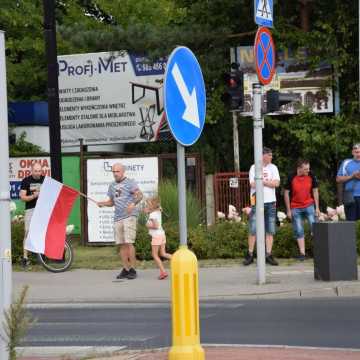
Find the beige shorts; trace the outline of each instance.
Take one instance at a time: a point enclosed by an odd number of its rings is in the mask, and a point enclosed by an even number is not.
[[[122,244],[131,244],[135,243],[136,235],[137,223],[137,219],[134,215],[130,217],[126,218],[115,222],[114,227],[115,243],[119,245]]]
[[[151,245],[156,246],[160,246],[166,244],[166,236],[164,235],[155,235],[157,236],[152,236],[152,238]]]
[[[31,220],[34,210],[34,208],[30,209],[25,210],[24,221],[25,233],[25,237],[26,237],[29,230]]]

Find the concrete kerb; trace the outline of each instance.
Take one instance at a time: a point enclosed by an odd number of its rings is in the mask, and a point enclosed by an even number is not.
[[[125,346],[121,347],[96,347],[85,346],[81,347],[29,347],[17,348],[17,350],[21,360],[33,359],[40,360],[44,358],[56,360],[64,359],[82,359],[84,358],[96,360],[108,359],[111,360],[114,356],[117,360],[121,359],[126,360],[134,359],[143,354],[154,354],[167,353],[170,348],[160,348],[136,350],[127,349]],[[338,353],[346,352],[351,353],[360,354],[360,349],[350,348],[336,348],[320,347],[298,346],[276,345],[233,344],[209,344],[203,343],[202,346],[208,349],[239,349],[259,350],[263,349],[284,350],[315,351]]]
[[[103,346],[105,347],[97,346],[96,347],[90,346],[60,346],[56,347],[20,347],[16,348],[19,358],[38,358],[50,358],[59,359],[70,357],[73,359],[80,359],[86,357],[88,358],[91,357],[93,358],[97,356],[111,356],[117,353],[126,349],[126,346]]]
[[[170,282],[158,282],[156,278],[157,274],[156,270],[144,270],[136,282],[123,282],[119,284],[109,281],[114,275],[112,271],[94,271],[81,269],[70,273],[60,274],[53,282],[53,275],[46,274],[14,272],[14,298],[18,295],[22,287],[27,284],[30,288],[27,301],[30,308],[63,307],[126,307],[133,303],[135,307],[151,304],[170,304]],[[256,283],[256,275],[253,269],[238,266],[220,269],[221,271],[208,268],[202,269],[200,289],[200,302],[219,301],[235,301],[259,299],[275,299],[337,297],[355,297],[360,296],[360,281],[347,282],[343,281],[331,282],[319,282],[315,280],[309,267],[300,265],[270,270],[268,277],[268,282],[260,287]],[[77,281],[82,284],[80,290]],[[92,290],[99,289],[96,293]]]
[[[360,297],[360,284],[358,285],[348,285],[322,288],[304,289],[259,292],[230,294],[222,294],[204,297],[200,299],[201,306],[209,306],[209,303],[221,301],[233,301],[271,299],[298,299],[321,298],[348,297]],[[145,298],[141,299],[136,299],[136,302],[130,302],[126,300],[98,302],[65,301],[63,302],[28,302],[25,308],[32,309],[52,309],[60,308],[87,309],[105,308],[109,309],[132,308],[140,308],[169,307],[170,303],[169,299],[150,298]]]

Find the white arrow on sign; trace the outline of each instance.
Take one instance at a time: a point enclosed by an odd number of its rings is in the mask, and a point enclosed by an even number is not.
[[[185,104],[185,110],[182,117],[184,120],[190,123],[200,129],[200,125],[196,92],[195,86],[191,93],[189,92],[184,80],[177,63],[175,63],[172,70],[172,74],[181,95]]]

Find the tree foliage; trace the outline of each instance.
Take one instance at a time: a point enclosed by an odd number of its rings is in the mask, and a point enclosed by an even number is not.
[[[208,172],[233,170],[232,123],[230,114],[221,101],[224,86],[222,74],[229,69],[230,61],[229,50],[231,46],[252,45],[256,28],[253,19],[253,0],[57,0],[58,54],[101,51],[126,50],[146,54],[151,58],[167,56],[177,44],[188,46],[196,53],[204,73],[207,91],[207,116],[204,134],[200,140],[191,150],[201,152],[204,156]],[[277,48],[307,49],[298,53],[300,58],[305,54],[307,62],[313,67],[324,61],[333,66],[335,75],[339,78],[342,109],[342,114],[338,116],[313,115],[307,111],[291,118],[277,118],[267,119],[264,134],[265,143],[275,149],[275,158],[283,172],[288,171],[297,156],[307,157],[317,169],[329,189],[335,187],[329,179],[333,177],[339,160],[348,155],[352,140],[358,140],[358,50],[356,29],[357,25],[357,0],[299,0],[293,1],[277,0],[275,4],[275,27],[273,31]],[[42,22],[42,0],[3,0],[0,15],[0,28],[6,29],[7,39],[8,86],[10,99],[15,100],[43,99],[45,95],[46,72]],[[241,169],[247,170],[252,162],[252,124],[250,119],[240,118],[239,123]],[[126,146],[128,151],[155,152],[174,151],[174,144],[160,143],[156,144],[139,144]],[[304,15],[308,24],[310,28],[304,29]]]
[[[19,138],[17,138],[15,143],[11,145],[10,146],[9,152],[10,156],[24,156],[29,154],[33,155],[40,154],[44,152],[39,146],[31,143],[26,140],[26,132],[22,132]]]

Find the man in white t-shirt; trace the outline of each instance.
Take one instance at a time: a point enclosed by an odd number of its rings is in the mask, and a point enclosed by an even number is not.
[[[266,262],[271,265],[275,266],[279,264],[272,255],[273,236],[274,236],[276,229],[276,195],[275,190],[280,184],[280,178],[278,169],[276,165],[272,164],[272,150],[264,146],[263,151],[263,174],[264,196],[264,212],[266,239]],[[252,209],[250,214],[249,225],[248,252],[243,263],[245,265],[250,265],[254,260],[254,250],[256,238],[256,230],[255,201],[252,204]],[[256,199],[255,188],[256,188],[255,181],[255,166],[252,165],[249,172],[250,192],[251,199]]]

